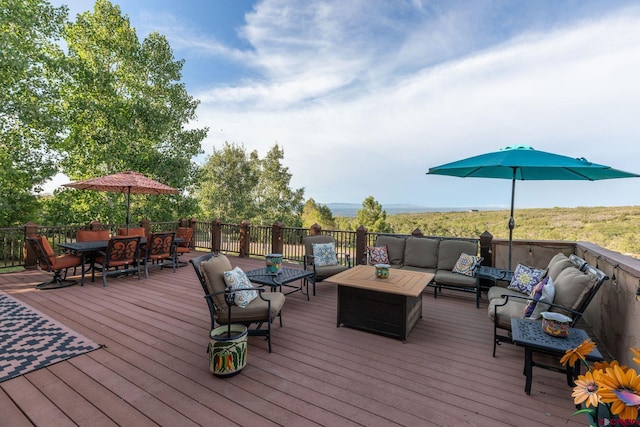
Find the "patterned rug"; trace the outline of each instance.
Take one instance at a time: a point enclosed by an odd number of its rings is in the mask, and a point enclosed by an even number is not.
[[[51,318],[5,293],[0,292],[0,383],[7,380],[93,350],[102,347]]]

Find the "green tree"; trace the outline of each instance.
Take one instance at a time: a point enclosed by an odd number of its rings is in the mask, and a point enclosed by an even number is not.
[[[284,225],[293,227],[301,225],[300,214],[302,210],[304,190],[303,188],[292,190],[290,186],[291,174],[288,168],[283,166],[281,162],[284,158],[284,151],[276,144],[259,163],[259,180],[255,190],[256,214],[251,221],[261,224],[271,224],[276,221],[281,221]]]
[[[305,203],[303,208],[301,217],[302,221],[302,227],[309,228],[316,223],[326,230],[332,230],[336,228],[336,221],[330,208],[326,205],[316,203],[314,199],[310,198]]]
[[[299,226],[302,207],[303,189],[293,190],[289,187],[291,176],[287,168],[282,166],[281,161],[284,157],[284,152],[276,144],[263,160],[259,158],[257,151],[247,152],[243,145],[231,144],[227,142],[221,150],[215,149],[202,168],[201,186],[198,192],[198,200],[205,215],[209,218],[218,218],[226,222],[237,223],[245,219],[255,224],[271,224],[277,220],[288,226]]]
[[[165,37],[154,32],[140,43],[127,17],[122,15],[120,9],[106,0],[97,0],[93,13],[87,12],[78,15],[75,22],[67,25],[64,34],[68,48],[69,76],[63,90],[68,131],[59,148],[63,156],[61,163],[63,172],[74,181],[129,170],[134,170],[173,187],[188,191],[176,196],[132,196],[131,213],[133,219],[145,217],[155,220],[166,220],[197,213],[197,202],[188,195],[197,174],[197,168],[190,159],[201,152],[200,143],[206,135],[207,129],[186,129],[186,125],[194,119],[198,101],[189,96],[181,79],[183,61],[174,60],[172,50]],[[66,222],[100,219],[105,221],[124,222],[123,195],[85,191],[63,190],[57,193],[48,210],[53,219],[63,215]]]
[[[373,196],[369,196],[362,202],[362,209],[358,210],[356,216],[356,221],[359,226],[364,226],[371,232],[378,232],[383,233],[392,231],[390,225],[386,222],[387,216],[386,211],[382,209],[382,205],[375,200]]]
[[[64,65],[64,55],[57,42],[67,15],[66,7],[55,8],[43,0],[3,0],[0,11],[0,148],[0,226],[13,225],[35,219],[38,208],[37,193],[42,191],[41,185],[55,174],[55,157],[50,148],[55,145],[61,127],[59,107],[58,85]]]

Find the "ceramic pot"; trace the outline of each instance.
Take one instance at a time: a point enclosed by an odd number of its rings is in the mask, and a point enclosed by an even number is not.
[[[266,254],[265,257],[266,264],[266,268],[269,273],[277,273],[279,269],[280,269],[282,265],[283,255],[281,254]]]
[[[385,279],[389,277],[389,267],[391,267],[387,264],[376,264],[375,267],[375,271],[376,277],[381,279]]]
[[[208,349],[209,357],[209,369],[215,375],[221,377],[229,377],[237,374],[245,367],[247,360],[247,343],[248,331],[246,326],[239,324],[231,324],[230,327],[227,325],[220,326],[212,330],[210,334],[210,341]],[[231,332],[229,337],[229,328]]]

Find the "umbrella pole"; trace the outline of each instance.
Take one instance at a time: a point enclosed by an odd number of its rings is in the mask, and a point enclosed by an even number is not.
[[[130,194],[131,188],[129,185],[126,195],[126,203],[127,207],[126,218],[126,234],[128,235],[129,226],[130,222]]]
[[[508,270],[512,272],[512,250],[513,230],[515,226],[514,213],[514,199],[515,195],[516,173],[516,168],[513,168],[512,188],[511,197],[510,217],[508,227],[509,225],[509,241],[508,264]]]

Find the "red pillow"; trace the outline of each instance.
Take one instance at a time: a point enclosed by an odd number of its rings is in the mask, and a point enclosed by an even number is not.
[[[389,264],[389,259],[386,245],[379,247],[368,247],[369,255],[369,265],[382,264]]]

